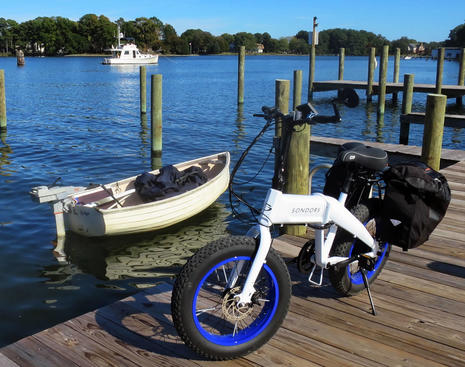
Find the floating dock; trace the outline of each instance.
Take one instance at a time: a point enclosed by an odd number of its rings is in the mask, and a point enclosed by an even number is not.
[[[336,80],[332,80],[328,81],[313,81],[313,92],[337,90],[348,87],[350,88],[362,90],[367,90],[368,85],[368,81]],[[442,85],[440,93],[445,95],[449,98],[465,96],[465,86],[455,85]],[[436,93],[436,85],[432,84],[414,84],[413,88],[413,92],[424,93]],[[388,94],[402,92],[404,87],[403,83],[386,82],[386,93]],[[379,90],[379,82],[373,82],[373,94],[378,94]]]
[[[405,253],[394,247],[387,265],[371,289],[378,315],[372,316],[366,292],[352,297],[340,297],[328,283],[319,288],[311,286],[291,261],[289,267],[293,284],[293,293],[290,310],[282,326],[274,337],[258,351],[234,361],[212,362],[201,359],[194,354],[180,341],[172,324],[170,312],[171,285],[164,283],[122,300],[55,326],[0,349],[0,366],[11,367],[116,366],[120,367],[171,366],[344,366],[463,366],[465,361],[465,227],[463,219],[465,212],[465,152],[447,151],[442,154],[448,161],[448,166],[440,171],[447,177],[452,191],[452,200],[445,218],[423,246]],[[287,236],[274,240],[274,246],[288,261],[296,256],[305,239]],[[415,155],[415,146],[379,145],[389,151],[397,150],[399,154]],[[313,136],[312,147],[317,150],[318,144]],[[342,141],[330,140],[334,147]],[[319,138],[325,141],[329,150],[328,138]]]

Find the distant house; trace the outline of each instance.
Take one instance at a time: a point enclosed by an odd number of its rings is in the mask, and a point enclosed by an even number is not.
[[[413,54],[417,54],[420,55],[424,53],[425,49],[425,48],[423,43],[410,43],[408,46],[408,52]]]
[[[446,59],[453,60],[457,60],[460,58],[461,52],[462,49],[458,47],[445,47],[444,58]],[[434,51],[433,49],[431,55],[433,59],[437,59],[438,57],[438,49],[435,49]]]
[[[262,53],[264,52],[264,48],[265,48],[263,44],[261,44],[257,43],[256,46],[256,52],[258,53]]]

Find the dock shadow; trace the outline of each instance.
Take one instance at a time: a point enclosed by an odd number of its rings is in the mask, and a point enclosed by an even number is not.
[[[465,278],[465,267],[460,266],[447,263],[438,261],[433,261],[427,265],[428,268],[435,271],[445,274],[463,278]]]
[[[117,343],[126,345],[137,354],[143,355],[140,350],[166,357],[183,358],[191,360],[204,360],[188,348],[178,336],[171,319],[171,308],[170,303],[171,285],[164,283],[153,288],[149,293],[142,291],[130,297],[99,309],[95,313],[95,321],[102,330],[115,338]]]

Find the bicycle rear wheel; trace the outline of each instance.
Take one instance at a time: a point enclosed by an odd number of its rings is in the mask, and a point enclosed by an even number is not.
[[[329,268],[329,278],[334,288],[343,295],[354,295],[365,289],[362,275],[358,261],[356,261],[342,268],[335,267]],[[368,252],[370,248],[358,239],[354,239],[345,231],[337,235],[331,251],[331,256],[351,257],[358,254]],[[377,228],[376,215],[379,199],[372,199],[365,203],[357,205],[351,209],[352,214],[363,223],[372,236],[376,239],[377,233]],[[373,283],[381,272],[389,256],[391,248],[391,244],[385,242],[380,244],[380,250],[376,259],[373,270],[367,271],[366,273],[369,284]]]

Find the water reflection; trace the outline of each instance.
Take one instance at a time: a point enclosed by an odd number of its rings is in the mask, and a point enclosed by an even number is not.
[[[98,238],[87,238],[71,233],[67,235],[65,242],[61,243],[62,248],[55,248],[55,255],[61,263],[44,267],[41,276],[47,279],[46,284],[58,284],[62,287],[67,287],[74,276],[81,273],[90,274],[101,280],[111,281],[129,279],[130,286],[139,288],[154,284],[159,278],[169,277],[177,273],[181,265],[199,248],[212,241],[221,237],[226,234],[228,212],[224,204],[215,203],[201,213],[177,225],[155,232],[144,234],[125,236]]]
[[[244,104],[238,104],[237,109],[236,125],[236,129],[234,131],[233,141],[237,150],[241,148],[240,143],[242,141],[246,134],[245,129],[243,122],[245,120],[244,115]]]
[[[366,117],[366,121],[364,127],[362,131],[362,135],[367,136],[368,136],[372,135],[372,131],[375,121],[373,117],[373,114],[375,110],[375,105],[371,103],[367,103],[365,106]]]
[[[147,156],[147,148],[150,143],[148,142],[149,136],[148,122],[147,124],[148,118],[146,113],[141,113],[140,120],[140,125],[141,127],[139,135],[141,140],[140,150],[141,154],[141,157],[146,158]]]
[[[13,153],[12,149],[11,148],[7,143],[7,134],[6,130],[1,130],[0,135],[0,139],[3,145],[3,146],[0,147],[0,175],[7,176],[11,174],[5,167],[6,166],[11,164],[9,157],[9,155]]]
[[[376,142],[383,142],[383,136],[384,122],[385,114],[383,113],[378,113],[377,116],[376,135]]]

